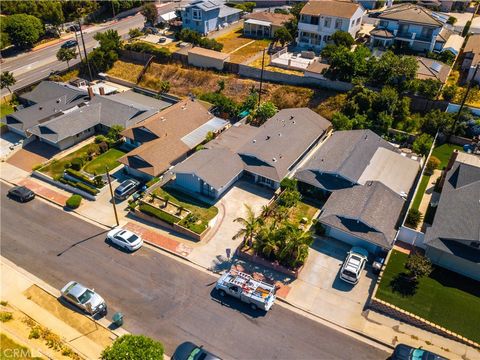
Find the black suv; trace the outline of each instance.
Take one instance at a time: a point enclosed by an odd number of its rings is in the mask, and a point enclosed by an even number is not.
[[[9,190],[7,196],[23,203],[31,200],[35,198],[35,193],[29,189],[24,186],[15,186]]]

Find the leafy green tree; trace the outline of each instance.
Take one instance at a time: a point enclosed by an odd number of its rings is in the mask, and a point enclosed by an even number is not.
[[[419,80],[418,79],[412,82],[415,84],[414,89],[415,91],[416,89],[417,94],[426,98],[432,100],[436,98],[439,92],[442,85],[442,83],[438,80],[431,79],[427,79]]]
[[[409,274],[412,279],[417,280],[422,277],[430,275],[433,269],[430,260],[424,256],[415,252],[410,254],[404,266],[409,270]]]
[[[136,28],[133,28],[129,30],[129,38],[131,39],[139,37],[143,35],[142,31],[140,29]]]
[[[97,10],[100,2],[93,0],[65,0],[61,2],[64,16],[67,22],[77,20],[87,15],[92,13]]]
[[[442,92],[443,98],[445,100],[450,102],[454,100],[456,96],[458,89],[458,87],[454,84],[446,86],[445,86]]]
[[[335,45],[339,46],[343,46],[350,49],[351,47],[354,43],[354,39],[348,32],[342,31],[339,30],[332,34],[331,39],[334,43]]]
[[[353,122],[349,117],[344,114],[340,112],[336,112],[333,117],[332,120],[332,124],[335,130],[352,130],[353,128]]]
[[[423,155],[427,155],[429,152],[433,144],[433,137],[427,134],[420,134],[414,141],[412,145],[412,149],[415,153]]]
[[[406,85],[415,79],[418,66],[418,64],[415,58],[411,56],[396,56],[392,51],[388,51],[383,54],[381,58],[377,60],[371,60],[370,64],[371,68],[369,74],[370,74],[369,81],[372,85],[383,86],[388,85],[393,86],[402,91],[405,89]]]
[[[141,14],[144,16],[146,21],[153,25],[157,24],[158,16],[158,12],[154,2],[148,2],[142,7]]]
[[[99,32],[94,35],[94,39],[98,41],[100,45],[100,47],[103,51],[107,52],[112,50],[118,52],[122,47],[122,39],[119,35],[117,31],[112,29],[110,29],[103,32]]]
[[[241,111],[250,110],[254,109],[256,105],[258,102],[258,92],[255,90],[251,90],[250,93],[241,105],[240,108]]]
[[[116,339],[113,344],[104,349],[101,355],[101,360],[117,360],[150,359],[163,359],[164,350],[163,345],[159,342],[143,335],[129,335],[124,335]]]
[[[271,101],[267,101],[265,102],[264,102],[257,108],[254,116],[256,125],[262,125],[265,121],[272,117],[276,114],[278,110],[276,106]]]
[[[230,117],[234,117],[238,114],[239,108],[238,104],[233,100],[223,94],[215,92],[211,92],[200,95],[200,99],[208,102],[216,106],[220,112],[225,113]]]
[[[294,40],[293,39],[292,35],[290,33],[285,27],[280,27],[282,28],[277,29],[274,34],[273,39],[274,42],[279,42],[282,47],[285,46],[286,43],[289,43]]]
[[[16,80],[12,72],[6,71],[5,71],[1,73],[0,78],[0,88],[2,89],[7,88],[11,95],[11,92],[12,94],[10,87],[14,85],[16,82]]]
[[[433,136],[439,131],[446,133],[450,131],[452,126],[454,122],[454,116],[450,113],[443,112],[437,109],[432,111],[431,111],[425,115],[421,121],[421,132],[429,134]]]
[[[438,169],[441,163],[441,162],[438,158],[434,156],[430,156],[425,168],[425,173],[429,175],[432,175],[434,171],[434,170]]]
[[[356,77],[362,77],[367,75],[368,71],[368,57],[370,56],[370,52],[365,46],[358,46],[353,52],[348,48],[342,45],[341,46],[331,47],[327,47],[322,54],[327,55],[330,67],[327,71],[326,75],[330,78],[342,81],[351,82]]]
[[[234,7],[241,10],[245,12],[251,13],[255,7],[256,5],[256,3],[254,2],[245,2],[241,4],[236,4]]]
[[[116,124],[111,126],[106,136],[113,141],[116,141],[120,139],[121,135],[120,133],[124,130],[124,127],[121,125]]]
[[[301,199],[301,195],[299,191],[294,189],[292,190],[285,190],[280,196],[277,201],[277,203],[281,206],[288,208],[294,207]]]
[[[118,53],[122,46],[122,42],[121,38],[116,30],[111,29],[104,32],[95,34],[94,39],[99,42],[100,46],[95,49],[88,54],[89,62],[97,72],[102,72],[106,71],[112,67],[114,63],[118,60]]]
[[[42,22],[35,16],[23,14],[17,14],[8,16],[6,20],[5,31],[8,35],[11,43],[20,48],[31,48],[40,38],[44,33],[44,28]]]
[[[78,54],[77,53],[75,48],[61,48],[57,51],[56,56],[58,60],[63,62],[67,62],[68,69],[70,70],[70,67],[69,62],[74,59],[76,59]]]

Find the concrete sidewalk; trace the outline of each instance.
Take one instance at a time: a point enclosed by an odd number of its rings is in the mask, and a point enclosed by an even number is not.
[[[86,322],[91,323],[95,330],[90,330],[86,333],[79,332],[77,325],[74,327],[48,310],[48,306],[41,306],[34,301],[31,296],[28,296],[24,293],[30,291],[36,285],[40,291],[45,291],[46,296],[51,296],[51,306],[59,306],[57,298],[60,294],[59,290],[52,287],[36,277],[22,269],[3,257],[0,257],[1,277],[1,288],[2,300],[7,301],[19,310],[40,324],[46,327],[56,334],[60,336],[67,345],[87,359],[97,359],[105,347],[113,342],[117,337],[128,333],[121,328],[114,331],[108,330],[109,321],[105,319],[101,319],[101,321],[95,321],[65,307],[62,311],[71,313],[71,317],[75,323]],[[99,336],[94,335],[95,331],[100,331]]]

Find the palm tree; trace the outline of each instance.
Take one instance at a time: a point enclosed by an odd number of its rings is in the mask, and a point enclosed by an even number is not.
[[[263,205],[261,209],[261,216],[265,218],[268,217],[271,211],[270,207],[267,205]]]
[[[293,224],[289,223],[284,227],[285,235],[286,233],[285,245],[282,249],[279,254],[280,261],[285,265],[294,268],[304,263],[308,255],[308,251],[310,246],[313,242],[313,235],[309,232],[305,232],[300,229]]]
[[[253,246],[253,237],[258,233],[259,227],[263,224],[263,220],[261,218],[257,218],[252,208],[248,205],[244,204],[247,210],[247,214],[245,218],[239,217],[233,220],[243,225],[243,227],[231,238],[234,240],[240,237],[243,237],[245,242],[248,242],[250,248]]]
[[[12,92],[10,88],[12,86],[16,83],[16,80],[12,72],[6,71],[5,71],[1,73],[0,78],[0,89],[7,88],[11,95]]]

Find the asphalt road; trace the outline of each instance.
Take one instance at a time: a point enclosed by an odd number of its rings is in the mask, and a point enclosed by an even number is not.
[[[63,70],[68,68],[66,62],[61,62],[57,60],[56,53],[64,42],[70,39],[65,39],[60,43],[46,47],[42,49],[19,54],[13,57],[5,57],[1,67],[2,71],[12,71],[17,81],[15,85],[10,88],[13,91],[33,83],[47,76],[53,71]],[[142,28],[144,23],[144,18],[141,14],[137,14],[107,25],[97,25],[85,28],[84,33],[85,44],[88,52],[99,44],[92,37],[98,32],[102,32],[111,29],[117,30],[120,36],[126,38],[130,28]],[[77,59],[70,62],[71,66],[81,61],[79,56]],[[81,47],[82,51],[81,55],[84,55],[83,47]],[[80,34],[78,33],[80,44]]]
[[[7,258],[55,287],[60,288],[69,280],[76,280],[96,289],[106,300],[109,307],[109,319],[116,310],[125,314],[125,329],[135,333],[142,333],[158,339],[165,344],[167,353],[171,354],[178,343],[189,340],[199,344],[226,359],[386,359],[388,355],[380,350],[277,305],[267,314],[252,311],[234,299],[221,303],[213,288],[216,278],[150,249],[143,248],[134,254],[124,253],[106,244],[104,230],[56,208],[40,200],[22,204],[6,198],[7,185],[1,183],[1,255]]]

